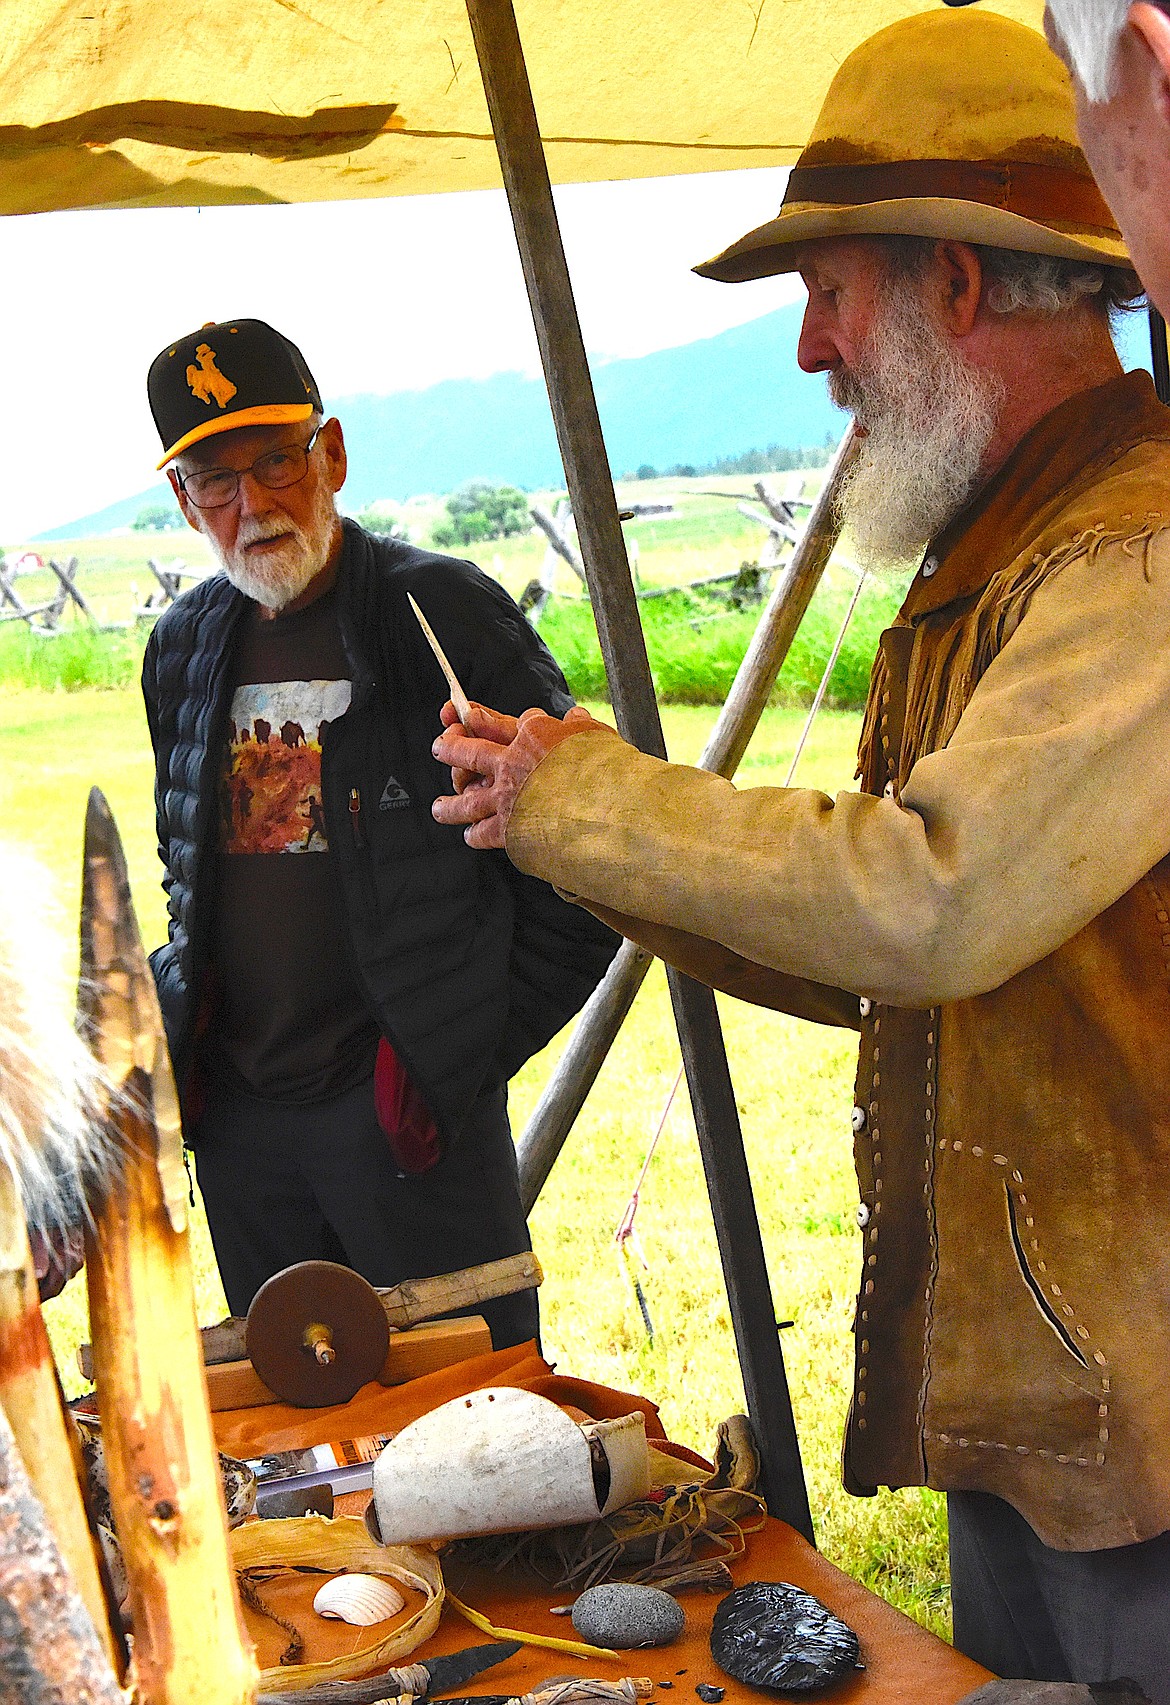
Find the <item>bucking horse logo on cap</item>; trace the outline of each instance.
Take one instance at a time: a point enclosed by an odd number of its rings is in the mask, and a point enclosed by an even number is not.
[[[217,369],[215,353],[207,343],[201,343],[195,350],[196,364],[189,364],[186,369],[186,380],[194,396],[209,406],[213,400],[223,409],[237,392],[237,386]]]

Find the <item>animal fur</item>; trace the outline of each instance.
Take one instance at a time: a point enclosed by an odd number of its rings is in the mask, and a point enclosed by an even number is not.
[[[0,1161],[8,1166],[17,1182],[30,1231],[47,1235],[80,1225],[102,1182],[109,1178],[115,1156],[104,1112],[105,1097],[98,1067],[74,1030],[69,1016],[73,1003],[63,964],[66,936],[54,917],[46,872],[20,850],[0,844]]]

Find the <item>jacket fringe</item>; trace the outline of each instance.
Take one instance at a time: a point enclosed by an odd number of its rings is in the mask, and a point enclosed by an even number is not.
[[[918,759],[947,745],[982,675],[1018,628],[1038,588],[1074,562],[1086,557],[1093,561],[1105,547],[1118,544],[1130,555],[1142,552],[1144,577],[1151,580],[1150,547],[1155,536],[1170,529],[1164,524],[1150,524],[1138,530],[1110,529],[1098,522],[1044,554],[1038,553],[1022,571],[1016,563],[991,577],[969,613],[943,637],[927,671],[911,666],[901,753],[885,753],[880,736],[883,711],[889,687],[889,672],[884,654],[880,649],[873,669],[860,739],[857,774],[865,791],[880,794],[886,774],[901,785]]]

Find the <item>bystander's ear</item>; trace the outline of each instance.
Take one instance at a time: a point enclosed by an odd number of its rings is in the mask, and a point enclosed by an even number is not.
[[[1135,0],[1128,11],[1128,24],[1145,48],[1150,58],[1148,70],[1153,82],[1152,89],[1154,108],[1165,125],[1170,126],[1170,15],[1159,5],[1146,0]]]
[[[342,428],[340,423],[335,417],[331,417],[322,425],[320,441],[324,450],[330,487],[335,493],[341,490],[347,476],[347,458]]]

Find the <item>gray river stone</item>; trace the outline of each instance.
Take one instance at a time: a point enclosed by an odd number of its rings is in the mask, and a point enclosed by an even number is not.
[[[582,1639],[594,1645],[621,1650],[665,1645],[678,1638],[684,1629],[685,1618],[682,1607],[667,1593],[651,1586],[615,1582],[602,1584],[588,1589],[577,1598],[572,1608],[572,1623]]]

